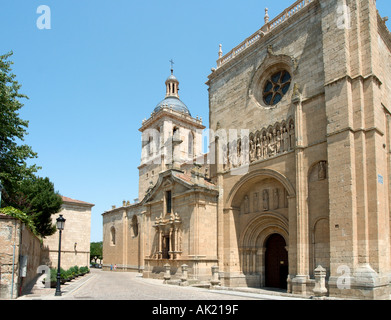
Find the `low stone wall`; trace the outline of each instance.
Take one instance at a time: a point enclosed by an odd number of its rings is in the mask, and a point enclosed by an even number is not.
[[[40,239],[35,236],[23,223],[17,219],[1,214],[0,215],[0,299],[14,299],[18,297],[20,292],[36,278],[38,268],[41,264],[42,258],[42,245]]]

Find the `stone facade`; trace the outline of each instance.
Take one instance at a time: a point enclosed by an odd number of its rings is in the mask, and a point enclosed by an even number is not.
[[[61,267],[65,269],[75,266],[90,266],[90,248],[91,226],[91,210],[94,205],[86,202],[71,199],[63,196],[63,203],[62,210],[57,214],[52,216],[53,222],[54,224],[61,213],[66,220],[64,232],[62,232],[61,247]],[[58,230],[55,234],[43,240],[43,244],[48,252],[46,261],[42,261],[46,264],[57,269],[58,259],[59,233]]]
[[[140,203],[104,213],[104,254],[106,266],[111,263],[124,264],[125,259],[137,262],[135,270],[144,270],[144,276],[164,277],[164,265],[169,265],[169,276],[180,278],[182,264],[190,267],[187,272],[192,279],[207,280],[212,278],[212,266],[218,265],[221,284],[226,286],[281,287],[292,293],[323,295],[364,299],[384,299],[390,296],[390,188],[391,116],[391,76],[388,71],[391,63],[391,36],[376,8],[375,0],[302,0],[295,3],[271,21],[266,10],[265,24],[262,28],[224,56],[220,45],[219,58],[208,79],[211,152],[206,156],[208,161],[197,152],[186,155],[186,135],[179,134],[177,145],[172,127],[158,136],[162,139],[159,145],[164,151],[145,158],[150,141],[143,136],[142,164],[140,168]],[[202,129],[195,119],[168,106],[154,112],[139,131],[144,132],[150,128],[163,128],[174,121],[180,131]],[[180,156],[153,163],[147,159],[164,159],[167,151]],[[120,241],[110,245],[109,229],[114,230]],[[136,220],[138,224],[138,236],[129,236]]]

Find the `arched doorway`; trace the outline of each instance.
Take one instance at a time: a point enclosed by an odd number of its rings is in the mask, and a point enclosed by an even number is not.
[[[287,278],[289,273],[288,260],[288,253],[286,249],[286,242],[284,238],[279,234],[272,234],[267,240],[265,246],[266,249],[265,254],[265,283],[266,287],[276,288],[287,289]]]

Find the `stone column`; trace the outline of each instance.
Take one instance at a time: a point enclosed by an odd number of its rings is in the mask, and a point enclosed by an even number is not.
[[[252,250],[252,273],[255,274],[257,273],[256,268],[256,262],[257,254],[257,250],[258,249],[254,248]]]
[[[162,259],[162,242],[163,238],[162,235],[162,231],[158,229],[158,259]]]
[[[304,154],[303,131],[303,113],[301,99],[301,94],[299,90],[299,86],[295,84],[292,101],[295,106],[295,131],[296,145],[294,146],[296,162],[296,200],[297,242],[297,274],[293,281],[293,293],[306,294],[306,284],[309,277],[309,245],[307,196],[306,171],[304,165]]]
[[[173,238],[173,228],[170,228],[169,233],[169,237],[170,241],[169,246],[170,244],[169,252],[170,256],[170,260],[173,260],[174,258],[174,254],[173,241],[174,243]]]
[[[224,249],[225,250],[224,255],[224,260],[226,264],[226,270],[228,273],[235,272],[240,272],[240,263],[238,246],[237,241],[237,232],[235,224],[234,215],[240,213],[240,208],[229,208],[224,210],[225,230],[226,234],[230,235],[228,239],[226,239]]]

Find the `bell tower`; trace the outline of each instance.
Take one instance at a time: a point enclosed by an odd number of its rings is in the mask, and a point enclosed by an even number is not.
[[[159,103],[151,114],[150,118],[143,121],[142,126],[139,130],[142,134],[142,142],[141,163],[139,167],[139,200],[141,201],[149,191],[157,183],[160,173],[169,170],[183,170],[186,165],[192,165],[196,159],[202,155],[202,134],[205,127],[202,123],[202,119],[197,117],[193,118],[187,106],[179,99],[179,80],[174,76],[173,61],[171,61],[171,74],[167,79],[165,83],[166,89],[166,95],[164,100]]]
[[[166,98],[172,97],[180,99],[179,98],[179,82],[172,72],[174,72],[173,67],[174,62],[171,59],[171,76],[167,78],[166,83]]]

